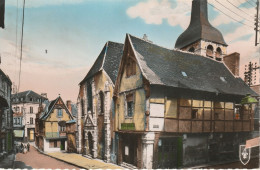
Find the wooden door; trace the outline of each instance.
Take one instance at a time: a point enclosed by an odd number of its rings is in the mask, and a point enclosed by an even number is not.
[[[158,166],[157,168],[169,169],[174,168],[178,168],[178,162],[180,155],[181,154],[177,152],[181,150],[182,150],[182,145],[180,145],[178,146],[178,138],[174,137],[175,138],[160,138],[158,144]],[[181,149],[179,148],[178,147],[181,147]]]

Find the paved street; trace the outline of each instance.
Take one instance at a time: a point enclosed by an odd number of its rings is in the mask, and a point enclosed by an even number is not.
[[[114,164],[108,163],[103,162],[102,160],[94,159],[89,159],[80,155],[81,154],[72,153],[68,153],[55,152],[47,154],[50,155],[58,159],[65,160],[63,161],[69,162],[73,164],[75,164],[87,169],[121,169],[123,168],[119,166]]]
[[[31,151],[25,154],[19,153],[16,154],[16,159],[15,161],[14,168],[26,168],[28,169],[33,168],[40,169],[38,168],[43,168],[48,169],[46,168],[57,169],[55,168],[64,169],[79,169],[79,167],[74,166],[55,159],[40,153],[35,148],[31,146]]]
[[[236,169],[234,168],[243,169],[258,169],[259,167],[259,158],[254,158],[250,160],[248,164],[244,165],[239,161],[231,163],[228,163],[220,165],[217,165],[205,167],[202,168],[211,169],[230,169],[228,168]]]

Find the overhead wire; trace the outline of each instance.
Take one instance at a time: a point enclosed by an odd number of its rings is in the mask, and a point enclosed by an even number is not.
[[[245,2],[246,2],[252,6],[253,7],[257,7],[249,1],[246,0]]]
[[[21,66],[22,56],[23,52],[22,54],[23,48],[23,37],[24,23],[24,18],[25,4],[25,0],[23,2],[23,9],[22,24],[22,28],[21,41],[21,45],[20,49],[21,47],[20,52],[20,63],[19,76],[18,89],[18,93],[20,91],[20,87],[21,81],[20,82],[21,78]]]
[[[244,23],[232,17],[221,10],[215,6],[208,2],[209,5],[216,9],[220,12],[227,16],[228,17],[239,23],[249,27],[253,28],[255,28],[250,25]]]
[[[234,4],[232,3],[228,0],[227,0],[228,2],[229,3],[236,8],[244,13],[250,17],[254,17],[253,18],[255,17],[251,15],[246,12]]]
[[[231,10],[217,0],[215,0],[216,2],[231,12],[240,17],[243,19],[244,19],[252,23],[254,23],[254,22],[249,20],[246,18],[245,18],[242,16]]]

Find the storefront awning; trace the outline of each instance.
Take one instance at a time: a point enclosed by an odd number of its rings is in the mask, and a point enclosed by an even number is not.
[[[16,130],[12,131],[14,132],[14,137],[23,138],[24,134],[24,130]]]

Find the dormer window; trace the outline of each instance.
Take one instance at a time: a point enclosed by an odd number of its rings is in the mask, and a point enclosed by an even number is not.
[[[206,56],[213,58],[213,50],[214,50],[212,45],[208,45],[206,51]]]
[[[136,74],[136,64],[134,60],[131,58],[129,56],[127,61],[126,68],[126,76],[129,77]]]

